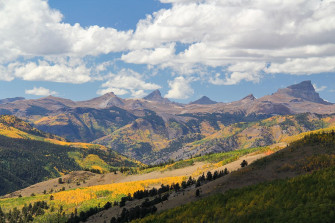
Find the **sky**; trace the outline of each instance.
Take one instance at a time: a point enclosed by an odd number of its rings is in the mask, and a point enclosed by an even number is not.
[[[238,100],[251,93],[258,97],[273,93],[278,89],[310,79],[322,98],[335,103],[335,0],[139,0],[0,0],[0,99],[21,96],[28,98],[38,98],[50,95],[77,100],[85,100],[111,92],[123,98],[140,98],[159,88],[164,97],[174,101],[186,103],[197,99],[205,95],[216,101],[227,102]]]

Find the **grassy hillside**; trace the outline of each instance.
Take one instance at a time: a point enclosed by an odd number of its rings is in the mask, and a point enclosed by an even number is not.
[[[301,133],[324,128],[335,126],[335,115],[324,115],[304,114],[281,116],[276,116],[257,121],[245,122],[234,123],[237,119],[220,120],[221,116],[211,115],[193,115],[191,119],[183,121],[170,120],[166,123],[158,116],[150,113],[150,119],[138,119],[134,122],[123,127],[115,131],[111,134],[94,141],[96,143],[104,145],[112,148],[118,152],[142,161],[148,164],[166,162],[170,159],[176,160],[187,159],[195,156],[229,151],[239,149],[262,147],[278,143],[286,143],[290,142],[292,137]]]
[[[187,222],[316,222],[333,222],[335,218],[335,194],[333,189],[335,186],[335,178],[334,180],[335,167],[322,170],[306,175],[287,180],[279,180],[248,187],[241,189],[231,190],[223,194],[216,194],[210,197],[155,215],[136,221],[141,223],[158,222],[162,223]]]
[[[129,182],[106,185],[96,186],[85,188],[80,188],[72,190],[48,194],[42,194],[34,196],[18,198],[0,199],[0,206],[2,211],[8,213],[9,211],[14,209],[21,210],[26,207],[35,202],[46,202],[49,208],[45,210],[43,214],[34,216],[35,217],[34,222],[66,222],[72,213],[78,212],[77,213],[89,211],[91,209],[89,208],[102,207],[108,202],[112,203],[115,202],[119,202],[122,198],[139,190],[143,190],[155,186],[160,186],[161,184],[170,185],[173,183],[179,183],[184,180],[184,177],[169,177],[163,178],[133,182]],[[1,220],[1,214],[0,216],[0,222]]]
[[[159,165],[149,166],[151,165],[145,167],[139,168],[139,173],[143,174],[144,173],[149,173],[154,171],[158,171],[162,172],[177,169],[181,169],[186,167],[191,166],[199,162],[203,162],[208,170],[209,170],[223,166],[228,163],[230,163],[237,160],[243,156],[253,153],[263,153],[272,154],[283,147],[274,146],[276,147],[260,147],[244,149],[237,150],[226,152],[208,154],[201,156],[194,157],[189,159],[177,161],[171,161],[167,163],[157,164]],[[201,171],[205,171],[203,168]]]
[[[182,168],[186,166],[192,161],[214,164],[211,168],[220,163],[233,161],[239,156],[253,152],[263,152],[267,151],[272,154],[265,158],[261,159],[246,167],[223,177],[200,186],[205,196],[215,193],[213,197],[206,197],[194,203],[179,207],[142,219],[143,222],[200,222],[204,221],[215,222],[240,222],[255,219],[255,222],[281,222],[281,219],[290,222],[296,219],[302,219],[302,222],[317,222],[323,215],[326,223],[334,217],[333,206],[334,208],[333,190],[335,182],[332,178],[335,172],[335,134],[330,127],[326,132],[320,130],[299,136],[299,140],[291,142],[287,148],[273,153],[277,148],[259,148],[242,150],[219,154],[211,154],[204,156],[196,157],[184,162],[168,164],[158,171],[164,171],[170,168]],[[187,179],[182,176],[172,177],[96,186],[68,190],[55,193],[50,191],[45,194],[39,194],[35,196],[5,199],[0,199],[0,207],[7,213],[15,208],[19,210],[33,202],[42,201],[48,205],[49,209],[44,210],[43,214],[33,216],[35,222],[50,222],[54,221],[65,222],[69,219],[72,213],[80,212],[91,213],[106,209],[107,213],[110,205],[105,206],[107,202],[112,203],[138,190],[146,189],[163,184],[179,183]],[[157,206],[175,207],[177,201],[185,202],[195,199],[195,192],[196,188],[192,187],[179,193],[171,192],[172,197]],[[303,175],[287,180],[276,180],[240,189],[228,190],[228,188],[236,188],[269,180],[296,176]],[[126,207],[131,209],[136,204],[142,204],[135,201],[134,205],[130,202]],[[113,211],[117,210],[121,213],[122,207],[114,206]],[[152,171],[148,169],[142,171]]]
[[[283,116],[276,116],[255,122],[245,122],[235,123],[228,126],[222,126],[220,130],[200,140],[185,145],[188,151],[197,151],[198,154],[209,152],[213,149],[210,148],[220,147],[224,150],[231,149],[237,149],[248,148],[272,145],[272,144],[284,142],[290,142],[289,138],[304,132],[335,126],[335,116],[324,116],[309,114],[304,114]]]
[[[149,216],[135,222],[255,222],[321,222],[333,222],[335,215],[334,209],[335,205],[334,192],[335,181],[333,177],[335,173],[335,134],[333,129],[328,132],[311,132],[305,135],[299,140],[295,141],[287,148],[255,162],[246,168],[232,174],[227,181],[216,186],[214,195],[207,197],[195,202],[166,211],[156,215]],[[267,179],[283,178],[297,175],[302,175],[288,179],[276,180],[242,188],[243,185],[250,185],[250,182],[261,182]],[[237,188],[242,187],[241,189],[227,190],[227,188]],[[219,191],[224,191],[224,193],[216,193]]]
[[[131,160],[112,151],[103,146],[85,143],[75,143],[60,141],[61,138],[54,136],[51,138],[44,138],[49,135],[33,128],[28,124],[12,116],[0,116],[0,195],[8,193],[50,178],[55,178],[72,171],[85,169],[103,172],[108,172],[114,168],[126,166],[136,166],[141,165],[138,161]]]
[[[259,147],[281,142],[287,142],[285,138],[304,132],[332,126],[335,122],[334,115],[323,115],[304,114],[283,116],[253,115],[246,116],[242,113],[231,114],[227,113],[210,113],[186,114],[167,117],[161,116],[153,111],[146,109],[132,113],[121,108],[114,107],[107,109],[79,108],[65,108],[53,113],[48,113],[43,116],[39,115],[29,116],[29,120],[37,129],[59,135],[71,141],[82,142],[91,142],[109,147],[122,154],[148,164],[155,164],[168,161],[169,159],[178,160],[190,158],[202,154],[224,152],[237,149]]]
[[[54,114],[50,114],[46,116],[38,117],[31,120],[34,125],[39,129],[46,132],[50,132],[54,134],[62,136],[69,140],[73,141],[86,142],[90,142],[96,139],[104,136],[109,134],[123,126],[127,125],[136,119],[136,116],[120,108],[114,107],[108,109],[79,108],[69,109],[65,109],[61,111]]]

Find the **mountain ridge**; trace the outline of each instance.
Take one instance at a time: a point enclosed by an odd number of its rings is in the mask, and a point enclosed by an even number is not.
[[[172,156],[176,159],[181,159],[190,155],[203,154],[207,152],[216,152],[231,148],[238,149],[242,144],[237,140],[240,136],[232,132],[226,141],[220,138],[222,131],[235,123],[248,123],[256,128],[253,130],[261,136],[260,141],[269,141],[263,133],[269,131],[265,128],[250,124],[275,116],[297,115],[303,113],[309,113],[321,115],[328,115],[335,112],[335,105],[324,103],[316,92],[310,81],[306,81],[280,90],[271,95],[267,95],[257,99],[251,94],[237,101],[227,103],[205,104],[183,104],[172,102],[167,99],[163,98],[159,90],[154,91],[142,99],[121,99],[112,92],[90,100],[77,102],[52,96],[32,100],[20,100],[0,105],[0,114],[12,114],[30,123],[34,127],[45,132],[61,136],[70,141],[87,143],[94,142],[99,143],[121,153],[148,163],[166,161],[166,157]],[[307,130],[314,126],[313,121],[319,122],[324,119],[310,116],[302,119],[308,124]],[[205,146],[202,150],[196,147],[189,151],[186,144],[196,141]],[[202,143],[201,139],[208,140],[210,144]],[[294,124],[287,119],[292,129]],[[233,127],[230,131],[235,131],[239,128]],[[297,128],[305,129],[298,124]],[[327,119],[326,124],[331,122]]]
[[[159,90],[156,90],[141,99],[122,99],[111,92],[89,100],[83,101],[73,101],[68,99],[51,96],[37,99],[25,99],[15,100],[2,105],[0,102],[0,114],[12,114],[21,117],[42,114],[65,108],[88,107],[98,109],[107,109],[115,106],[133,112],[146,109],[152,110],[158,113],[172,114],[193,113],[210,113],[214,111],[221,111],[232,113],[242,112],[246,114],[256,113],[267,114],[290,114],[308,112],[323,114],[329,114],[335,112],[335,105],[322,99],[316,91],[310,81],[303,81],[303,82],[280,89],[271,95],[267,95],[257,99],[251,94],[240,100],[227,103],[217,103],[205,96],[195,101],[185,104],[173,102],[166,98],[163,98]]]

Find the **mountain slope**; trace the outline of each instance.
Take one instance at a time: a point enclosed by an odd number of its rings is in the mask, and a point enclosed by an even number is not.
[[[303,81],[301,83],[289,86],[285,89],[282,89],[277,92],[277,94],[287,94],[294,97],[313,102],[323,104],[330,105],[331,103],[325,101],[321,98],[317,92],[316,93],[314,87],[311,82],[312,81]]]
[[[265,146],[271,145],[277,143],[288,144],[289,137],[300,133],[332,126],[335,126],[335,115],[324,116],[308,114],[304,114],[284,116],[276,116],[262,120],[250,122],[242,122],[234,123],[238,120],[231,121],[235,124],[230,124],[228,117],[224,118],[218,114],[214,114],[209,116],[194,115],[195,118],[185,123],[170,120],[167,127],[159,116],[151,116],[147,119],[139,119],[105,137],[95,140],[94,142],[111,148],[123,154],[148,164],[166,162],[171,159],[178,160],[194,157],[194,156],[246,148]],[[222,124],[219,120],[225,120],[227,125]],[[170,137],[172,131],[179,132]]]
[[[23,100],[26,98],[20,97],[16,97],[14,98],[10,98],[2,99],[0,100],[0,104],[4,104],[12,102],[19,100]]]
[[[140,221],[147,222],[177,222],[182,221],[199,222],[203,218],[208,222],[227,219],[243,220],[252,216],[267,219],[268,216],[281,218],[285,216],[292,217],[285,220],[291,221],[304,216],[300,214],[313,213],[309,218],[320,220],[320,213],[325,220],[330,215],[334,202],[332,198],[334,183],[333,177],[335,162],[335,154],[333,149],[335,142],[334,128],[325,129],[326,133],[320,130],[312,133],[306,134],[304,138],[292,143],[289,147],[257,161],[248,166],[216,179],[201,181],[199,187],[192,186],[182,187],[178,190],[172,189],[165,192],[161,196],[162,197],[169,193],[168,199],[155,205],[160,214],[147,217]],[[66,222],[73,212],[84,211],[78,215],[82,220],[92,215],[87,222],[101,222],[109,221],[113,217],[123,216],[124,208],[128,210],[134,209],[138,205],[146,205],[160,196],[150,196],[142,199],[138,198],[128,199],[130,198],[121,199],[121,197],[138,190],[142,190],[156,186],[165,185],[183,181],[184,186],[187,179],[180,177],[157,178],[157,174],[155,179],[136,181],[91,187],[21,198],[0,199],[0,204],[7,213],[15,207],[21,208],[30,202],[46,201],[48,205],[52,206],[57,210],[52,212],[46,209],[45,214],[35,217],[41,221],[48,222],[57,221],[57,211],[64,212],[59,220]],[[290,178],[307,173],[312,171],[316,173],[284,181],[275,181],[246,188],[242,187],[270,180]],[[195,197],[196,189],[201,189],[200,197]],[[118,203],[120,200],[127,200],[123,206]],[[106,202],[117,202],[107,206]],[[186,204],[191,201],[197,201],[197,203]],[[202,174],[203,169],[201,169],[197,176]],[[232,213],[232,218],[225,218]],[[182,203],[187,205],[178,208]],[[158,191],[152,190],[153,195]],[[207,198],[210,194],[214,197]],[[58,205],[62,205],[62,211]],[[144,176],[138,175],[133,178]],[[239,159],[237,166],[241,163]],[[230,191],[239,188],[243,189]]]
[[[282,180],[269,183],[263,183],[258,185],[237,190],[228,191],[224,194],[217,194],[207,198],[167,211],[157,215],[152,215],[141,220],[133,221],[138,223],[153,222],[167,223],[180,222],[201,222],[204,220],[207,222],[250,222],[250,218],[254,222],[316,222],[332,222],[335,217],[333,210],[334,203],[332,195],[332,189],[335,185],[335,181],[333,177],[335,168],[333,168],[315,172],[311,175],[300,176],[289,180]]]
[[[99,97],[91,99],[91,100],[77,102],[77,107],[85,107],[102,109],[111,107],[115,106],[119,107],[124,105],[124,100],[118,97],[112,92],[110,92]]]
[[[204,218],[208,222],[246,222],[252,219],[256,222],[294,222],[300,220],[304,222],[324,222],[332,222],[335,216],[332,208],[334,207],[333,190],[335,183],[333,176],[335,172],[335,154],[333,149],[335,145],[334,128],[327,133],[321,132],[308,134],[302,139],[294,142],[287,148],[255,162],[248,166],[219,179],[198,188],[202,191],[199,199],[195,195],[195,189],[170,199],[157,211],[164,211],[134,222],[182,222],[186,221],[201,222]],[[186,201],[197,201],[191,203]]]
[[[33,128],[28,124],[17,118],[12,116],[0,116],[0,195],[14,191],[49,178],[59,177],[63,174],[68,173],[72,171],[85,169],[103,172],[108,172],[112,168],[126,166],[136,166],[141,165],[140,163],[126,158],[100,145],[96,145],[85,143],[75,143],[60,141],[61,137],[51,136],[54,138],[45,138],[51,134],[46,134],[38,130]]]
[[[111,93],[86,101],[75,102],[70,100],[51,96],[34,100],[18,100],[4,104],[0,104],[0,114],[14,114],[27,121],[34,127],[43,131],[58,135],[70,141],[100,143],[117,151],[148,163],[157,163],[166,161],[170,159],[182,159],[199,154],[224,151],[231,149],[245,148],[266,145],[281,141],[278,137],[293,134],[314,129],[304,126],[294,125],[290,128],[290,120],[283,124],[278,122],[278,136],[274,133],[276,126],[269,127],[253,123],[251,128],[230,126],[235,123],[248,122],[255,122],[278,115],[295,115],[306,112],[329,115],[335,112],[335,105],[322,100],[316,92],[310,81],[306,81],[279,90],[273,94],[256,99],[253,95],[249,95],[240,100],[228,103],[203,104],[183,104],[172,102],[162,96],[158,89],[142,99],[122,99]],[[239,124],[246,127],[248,124]]]

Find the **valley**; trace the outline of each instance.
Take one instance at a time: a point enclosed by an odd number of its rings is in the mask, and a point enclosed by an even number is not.
[[[320,197],[318,205],[323,208],[314,207],[306,194],[312,194],[311,199],[318,196],[302,185],[314,180],[326,185],[324,197],[329,193],[333,183],[329,178],[334,168],[335,142],[335,122],[334,105],[320,98],[310,81],[304,81],[258,99],[250,95],[236,102],[226,103],[215,102],[205,97],[188,104],[176,103],[162,97],[158,89],[142,99],[122,99],[111,93],[86,101],[75,102],[67,99],[52,97],[30,100],[20,98],[0,100],[0,192],[0,222],[20,221],[27,222],[131,222],[187,222],[189,218],[202,223],[206,218],[210,222],[242,222],[251,216],[255,219],[265,218],[269,212],[277,219],[284,217],[273,212],[285,212],[288,219],[306,219],[301,210],[306,211],[304,206],[300,211],[291,205],[306,201],[317,214],[330,210],[333,200]],[[292,192],[301,189],[301,196],[291,200],[290,196],[273,194],[269,188],[282,194],[285,187],[293,187]],[[277,201],[288,202],[286,209],[272,203],[273,209],[265,203]],[[317,222],[315,215],[310,222]],[[206,204],[206,210],[199,210]],[[36,207],[35,212],[29,206]],[[321,183],[316,187],[321,190]]]
[[[335,223],[335,0],[301,0],[297,1],[277,0],[120,0],[116,1],[106,0],[0,0],[0,223],[279,223]]]

